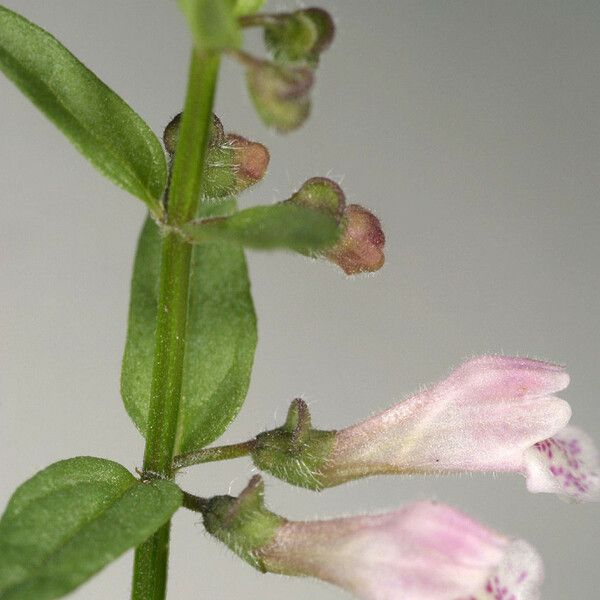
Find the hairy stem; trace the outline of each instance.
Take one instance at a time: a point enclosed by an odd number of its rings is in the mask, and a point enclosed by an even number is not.
[[[203,449],[196,451],[176,456],[173,461],[173,469],[176,470],[185,467],[209,462],[234,459],[240,457],[247,456],[255,448],[256,442],[254,439],[245,442],[234,444]]]
[[[175,448],[181,398],[192,247],[172,232],[164,237],[162,244],[156,340],[144,463],[143,469],[170,479],[173,475],[172,464]],[[194,218],[197,212],[206,149],[210,128],[215,89],[219,66],[219,56],[202,54],[194,51],[191,58],[186,101],[173,167],[167,207],[167,223],[175,226]],[[143,544],[136,549],[132,593],[132,600],[161,600],[165,599],[168,560],[170,523],[167,523]]]

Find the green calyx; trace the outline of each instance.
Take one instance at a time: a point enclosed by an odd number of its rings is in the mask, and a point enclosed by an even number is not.
[[[163,143],[170,157],[174,155],[179,137],[182,115],[182,113],[178,113],[167,125],[163,133]],[[213,112],[210,127],[210,132],[208,142],[208,149],[218,147],[223,143],[225,135],[222,123],[218,117]]]
[[[261,144],[253,142],[233,133],[225,133],[223,126],[219,118],[213,114],[205,162],[202,193],[205,198],[219,199],[237,194],[258,181],[264,176],[269,160],[269,154],[267,148]],[[178,113],[164,129],[163,140],[167,152],[173,157],[175,153],[178,139],[182,113]]]
[[[261,550],[273,540],[277,529],[285,523],[285,519],[268,510],[264,504],[264,483],[258,474],[253,477],[244,491],[237,497],[226,495],[213,497],[209,500],[206,508],[203,512],[204,524],[207,531],[225,544],[235,553],[251,565],[262,572],[267,572],[261,557]]]
[[[207,150],[204,180],[202,193],[205,197],[212,198],[222,198],[237,192],[236,169],[234,150],[230,147],[224,146],[217,146]]]
[[[297,398],[290,407],[286,422],[282,427],[260,434],[256,438],[256,444],[251,455],[256,466],[278,478],[297,486],[319,491],[328,486],[322,475],[322,469],[329,457],[335,437],[335,431],[331,431],[312,429],[309,410],[305,402]]]
[[[287,202],[308,208],[322,213],[335,219],[339,224],[342,219],[346,205],[345,200],[345,196],[339,185],[335,182],[325,177],[315,177],[306,181],[297,192],[295,192]]]
[[[256,61],[247,69],[247,81],[249,93],[258,114],[265,124],[281,132],[288,132],[298,128],[307,118],[310,112],[310,101],[309,94],[314,82],[314,76],[311,70],[303,67],[286,67],[265,61]]]

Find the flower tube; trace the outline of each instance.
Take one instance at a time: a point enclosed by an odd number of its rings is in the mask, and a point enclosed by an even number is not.
[[[267,571],[315,577],[341,587],[366,600],[446,600],[494,598],[493,591],[506,590],[504,598],[512,600],[531,600],[539,598],[539,588],[543,575],[541,560],[533,548],[521,540],[513,541],[488,529],[461,513],[445,505],[428,502],[418,502],[394,512],[378,515],[309,522],[289,522],[279,528],[271,544],[260,552]]]
[[[365,600],[483,600],[499,597],[503,600],[537,600],[543,575],[542,563],[536,551],[523,540],[512,540],[487,528],[451,507],[431,502],[417,502],[393,512],[320,521],[287,521],[264,508],[263,497],[264,486],[260,478],[254,478],[247,489],[237,498],[222,496],[211,499],[204,517],[206,529],[259,570],[287,575],[314,577],[338,586]]]

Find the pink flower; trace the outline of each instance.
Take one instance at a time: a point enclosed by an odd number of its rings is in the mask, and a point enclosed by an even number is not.
[[[513,541],[489,529],[450,507],[429,502],[417,502],[397,511],[385,514],[309,522],[286,522],[277,529],[271,542],[259,551],[261,561],[267,571],[315,577],[339,586],[366,600],[469,600],[473,599],[532,600],[539,598],[539,589],[543,576],[541,560],[535,550],[522,540]],[[493,595],[494,588],[506,591],[501,595]]]
[[[467,361],[442,382],[367,420],[337,432],[329,456],[320,469],[319,478],[325,486],[335,485],[354,478],[378,474],[401,473],[430,473],[472,471],[520,472],[528,477],[528,488],[532,491],[558,492],[584,501],[597,496],[600,485],[598,454],[588,437],[571,427],[562,432],[572,415],[568,403],[552,395],[568,386],[569,377],[562,367],[540,361],[500,356],[484,356]]]

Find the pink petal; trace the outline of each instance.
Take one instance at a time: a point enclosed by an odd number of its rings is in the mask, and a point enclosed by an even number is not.
[[[490,576],[483,587],[476,593],[461,600],[540,600],[540,589],[544,576],[542,560],[537,552],[526,542],[522,540],[516,540],[508,548],[504,558],[494,574]]]
[[[273,543],[260,553],[267,570],[281,573],[316,577],[339,586],[366,600],[455,600],[471,595],[484,587],[487,581],[497,573],[512,546],[510,540],[488,529],[462,513],[444,505],[419,501],[396,512],[379,515],[310,522],[288,522],[279,529]]]
[[[552,436],[568,423],[571,411],[567,402],[549,395],[568,386],[569,376],[561,367],[535,360],[497,356],[485,356],[467,361],[439,384],[368,420],[338,432],[329,464],[325,467],[327,476],[340,482],[357,477],[379,473],[478,471],[521,471],[524,451],[541,440]]]
[[[505,396],[535,396],[552,394],[567,388],[571,379],[562,366],[542,361],[524,358],[494,355],[471,358],[453,371],[449,377],[440,384],[459,388],[463,391],[469,389],[475,392]]]
[[[600,455],[591,438],[582,430],[573,426],[567,426],[555,435],[534,445],[524,454],[524,469],[527,479],[527,486],[530,492],[546,492],[555,493],[570,501],[579,502],[600,500]]]

